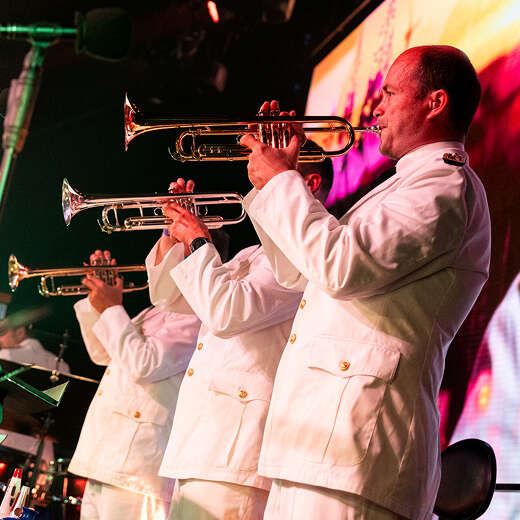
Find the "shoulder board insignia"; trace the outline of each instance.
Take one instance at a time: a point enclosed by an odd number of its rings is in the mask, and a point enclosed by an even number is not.
[[[456,166],[462,166],[464,165],[466,161],[466,157],[460,154],[447,152],[443,154],[443,161],[448,164]]]

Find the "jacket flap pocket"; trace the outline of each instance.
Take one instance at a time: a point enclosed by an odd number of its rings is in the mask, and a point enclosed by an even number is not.
[[[260,400],[269,401],[272,390],[272,382],[262,375],[245,372],[227,371],[218,371],[213,376],[209,385],[209,389],[215,392],[225,394],[233,397],[241,402],[247,402],[255,400]]]
[[[115,404],[113,412],[127,417],[139,423],[151,423],[159,425],[165,425],[169,419],[170,413],[166,407],[156,402],[140,403],[137,401],[133,401],[135,402]]]
[[[313,340],[308,356],[308,366],[326,371],[337,376],[346,378],[357,375],[366,375],[378,378],[389,383],[394,377],[400,358],[400,353],[374,344],[328,337],[320,337]]]

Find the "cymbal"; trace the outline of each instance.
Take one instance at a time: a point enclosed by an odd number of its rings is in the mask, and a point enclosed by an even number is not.
[[[63,334],[58,333],[41,329],[31,328],[30,331],[30,336],[35,337],[44,341],[60,343],[64,340]],[[82,341],[69,335],[67,338],[67,342],[70,344],[82,345]]]
[[[49,304],[41,307],[29,309],[23,309],[12,314],[0,321],[0,335],[4,334],[9,330],[29,325],[46,317],[51,314],[51,310]]]

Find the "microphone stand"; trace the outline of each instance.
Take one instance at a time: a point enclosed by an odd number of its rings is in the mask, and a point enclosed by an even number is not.
[[[57,357],[56,358],[56,368],[52,372],[49,378],[51,382],[56,383],[59,379],[60,369],[59,365],[63,357],[64,352],[68,346],[68,342],[70,338],[70,334],[67,328],[63,333],[62,337],[62,341],[60,344],[60,349]]]
[[[41,81],[43,63],[46,49],[53,42],[31,40],[31,50],[26,54],[21,74],[18,78],[11,81],[6,114],[4,122],[4,130],[2,143],[3,151],[2,161],[0,165],[0,221],[5,207],[5,196],[8,186],[8,182],[17,156],[23,148],[29,127]]]

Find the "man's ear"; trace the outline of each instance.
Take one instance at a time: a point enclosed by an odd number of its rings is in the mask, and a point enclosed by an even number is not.
[[[316,193],[320,186],[322,181],[321,175],[318,173],[309,173],[304,175],[304,180],[312,193]]]
[[[428,95],[428,104],[429,112],[426,119],[431,119],[438,116],[446,110],[447,110],[449,102],[449,97],[447,92],[443,89],[439,89],[431,92]]]

